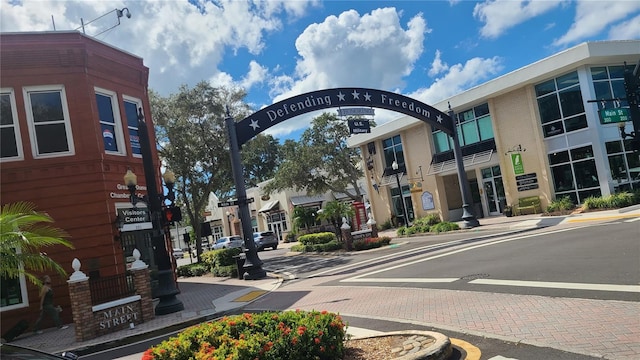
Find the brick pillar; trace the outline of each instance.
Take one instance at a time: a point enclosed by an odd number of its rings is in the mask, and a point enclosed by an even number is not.
[[[80,271],[80,262],[77,258],[72,261],[72,266],[75,271],[70,277],[68,281],[72,315],[75,329],[75,338],[77,342],[82,342],[96,337],[96,328],[93,315],[91,293],[89,283],[89,279],[84,273]]]
[[[351,251],[352,250],[352,246],[353,238],[351,232],[351,227],[347,222],[346,218],[344,216],[343,218],[343,223],[341,227],[341,232],[347,251]]]
[[[134,283],[137,295],[141,295],[141,301],[142,321],[144,322],[149,321],[155,318],[155,313],[153,305],[150,275],[148,265],[139,259],[140,255],[139,251],[135,248],[133,255],[136,260],[132,265],[130,270],[133,272]]]

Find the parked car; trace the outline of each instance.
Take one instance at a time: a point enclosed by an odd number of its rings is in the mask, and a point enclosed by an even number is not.
[[[176,259],[180,259],[184,258],[184,253],[182,249],[178,248],[173,248],[173,255]]]
[[[78,356],[74,354],[69,352],[65,352],[59,355],[55,354],[48,353],[38,350],[13,344],[6,343],[2,343],[0,346],[0,358],[5,359],[30,359],[53,360],[62,360],[60,359],[73,360],[78,359]]]
[[[215,241],[213,245],[213,250],[231,248],[242,248],[244,245],[244,240],[239,236],[224,236]]]
[[[272,231],[265,231],[263,232],[256,232],[253,234],[254,240],[255,245],[258,251],[261,251],[269,247],[276,251],[278,244],[278,240],[275,235]]]

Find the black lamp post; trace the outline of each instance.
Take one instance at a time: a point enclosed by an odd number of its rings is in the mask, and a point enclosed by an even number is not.
[[[403,215],[404,226],[409,226],[409,221],[407,208],[399,178],[398,171],[399,167],[398,163],[394,160],[392,164],[392,168],[394,171],[397,184],[400,195],[400,199],[402,203],[403,209],[404,214]]]
[[[137,177],[130,169],[124,177],[124,181],[130,192],[132,205],[141,200],[147,204],[151,215],[152,225],[151,239],[155,258],[158,268],[158,284],[157,295],[160,300],[155,309],[155,315],[162,315],[184,310],[184,305],[176,296],[179,292],[176,286],[169,252],[166,247],[165,237],[166,233],[162,213],[163,207],[161,202],[165,199],[170,201],[172,206],[175,198],[173,190],[175,182],[175,175],[169,170],[163,176],[168,192],[166,197],[157,190],[151,147],[147,126],[140,107],[138,114],[138,128],[145,180],[147,191],[147,196],[139,197],[135,194]]]

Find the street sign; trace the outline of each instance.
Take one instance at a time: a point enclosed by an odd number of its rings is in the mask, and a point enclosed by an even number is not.
[[[628,108],[616,108],[614,109],[605,109],[599,110],[600,120],[601,124],[605,124],[616,123],[622,122],[631,121],[630,113]]]
[[[218,203],[218,207],[220,208],[224,207],[235,206],[239,205],[239,204],[238,200],[230,200],[232,201],[220,202]],[[246,204],[252,203],[256,200],[253,198],[248,198],[246,202],[248,203]]]
[[[355,134],[370,133],[370,124],[368,120],[348,120],[348,124],[350,131],[351,134]]]
[[[529,190],[538,189],[539,187],[536,173],[530,173],[516,176],[517,191],[522,192],[520,191],[525,191]]]
[[[375,113],[374,109],[370,108],[342,108],[337,110],[339,116],[373,116]]]

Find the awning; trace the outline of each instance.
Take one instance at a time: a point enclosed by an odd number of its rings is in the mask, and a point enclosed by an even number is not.
[[[326,200],[324,195],[319,195],[317,196],[292,196],[290,199],[291,204],[294,206],[298,206],[310,204],[316,204],[321,203]]]
[[[275,208],[275,207],[279,207],[279,200],[274,200],[269,202],[268,202],[264,205],[258,210],[258,213],[267,212],[268,212]]]

